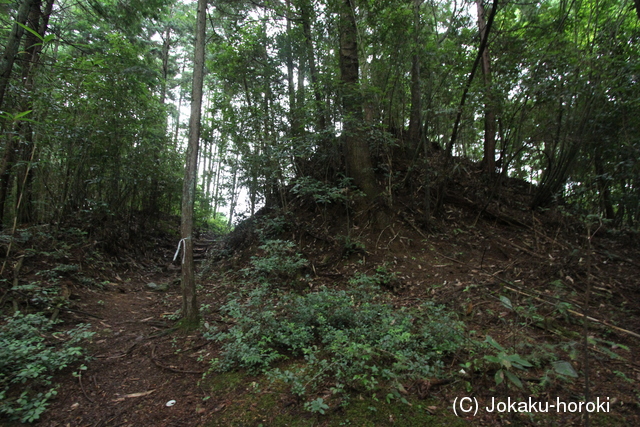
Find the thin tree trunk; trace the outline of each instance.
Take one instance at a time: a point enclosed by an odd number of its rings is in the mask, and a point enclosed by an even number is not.
[[[231,229],[234,214],[237,200],[236,190],[237,182],[237,176],[239,157],[241,155],[237,152],[235,161],[232,165],[233,170],[232,185],[230,196],[231,197],[230,204],[230,208],[228,222],[228,228]]]
[[[301,17],[307,50],[307,59],[313,92],[316,105],[316,120],[319,133],[325,131],[327,126],[326,113],[322,97],[322,93],[319,86],[319,75],[316,66],[311,26],[311,19],[312,7],[308,0],[303,0],[301,7]]]
[[[177,116],[175,125],[174,138],[174,144],[177,148],[178,142],[179,130],[180,122],[181,110],[183,98],[183,92],[181,87],[180,85],[179,94],[179,101],[177,111]],[[185,67],[184,63],[180,74],[184,74],[185,68]]]
[[[189,139],[186,157],[186,164],[183,188],[181,234],[183,245],[182,284],[182,292],[183,300],[182,305],[183,325],[187,328],[194,328],[199,322],[199,312],[196,299],[195,272],[193,256],[193,228],[197,173],[198,151],[201,123],[200,124],[203,93],[204,67],[204,54],[206,31],[206,22],[207,0],[198,0],[197,9],[197,21],[193,78],[190,124],[189,122]]]
[[[485,43],[484,49],[481,53],[481,60],[482,72],[484,77],[485,93],[485,115],[484,119],[485,129],[483,167],[486,172],[492,174],[495,172],[496,131],[495,99],[493,95],[491,70],[488,43]],[[485,18],[485,9],[483,4],[483,0],[476,0],[477,6],[478,23],[481,40],[485,40],[488,36]]]
[[[300,125],[299,114],[296,107],[296,96],[294,82],[294,72],[293,49],[291,21],[291,9],[290,0],[286,0],[286,7],[287,11],[286,22],[286,33],[287,37],[286,48],[286,58],[287,80],[288,89],[289,109],[290,133],[292,137],[298,136],[300,133]]]
[[[211,186],[214,173],[214,160],[216,157],[219,150],[218,145],[214,143],[213,135],[212,135],[210,155],[209,166],[209,170],[206,171],[206,177],[207,175],[206,183],[204,187],[205,194],[209,197],[212,202],[213,200],[213,195],[211,190]]]
[[[165,103],[167,88],[167,81],[169,69],[169,52],[171,44],[171,27],[167,27],[163,36],[162,61],[162,81],[160,101],[163,105]]]
[[[596,175],[596,180],[600,198],[601,204],[605,214],[605,218],[611,220],[615,219],[615,214],[611,198],[611,194],[609,180],[605,172],[601,150],[596,150],[594,158],[594,164]]]
[[[219,191],[220,187],[219,186],[221,170],[222,158],[219,154],[218,156],[216,168],[216,177],[214,187],[214,206],[213,211],[214,217],[217,217],[219,201]],[[220,152],[220,149],[217,150]]]
[[[485,33],[481,40],[478,52],[462,95],[451,137],[446,149],[446,154],[447,160],[451,157],[454,144],[455,144],[458,134],[459,126],[461,119],[464,106],[466,102],[467,95],[475,74],[488,40],[488,36],[494,20],[497,10],[498,0],[494,0],[491,12],[487,24]]]
[[[414,40],[411,75],[411,103],[410,118],[408,136],[410,143],[409,152],[413,153],[420,140],[421,126],[421,86],[420,63],[420,57],[419,53],[420,39],[419,35],[420,31],[420,6],[423,0],[414,0]]]

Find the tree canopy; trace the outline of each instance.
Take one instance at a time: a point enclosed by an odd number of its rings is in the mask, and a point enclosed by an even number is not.
[[[207,13],[206,65],[196,204],[200,225],[224,215],[230,226],[243,207],[252,215],[262,204],[287,206],[287,188],[309,181],[361,189],[371,202],[377,199],[392,200],[397,189],[389,178],[403,170],[438,197],[446,190],[446,178],[462,157],[482,164],[489,181],[515,177],[537,184],[531,208],[546,208],[562,200],[584,213],[600,215],[618,226],[637,227],[640,214],[638,116],[638,15],[631,1],[462,2],[410,0],[302,0],[237,2],[210,0]],[[0,211],[3,223],[62,222],[79,213],[100,220],[129,217],[139,212],[152,217],[179,212],[181,183],[186,143],[195,25],[195,2],[174,1],[20,0],[5,3],[0,19],[3,47],[1,91],[2,161],[0,169]],[[445,170],[436,170],[432,160],[446,157]],[[427,211],[437,215],[438,204],[432,204]]]

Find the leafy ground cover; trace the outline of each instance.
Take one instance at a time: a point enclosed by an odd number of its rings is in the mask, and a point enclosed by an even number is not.
[[[456,417],[452,402],[466,396],[476,398],[481,408],[490,407],[493,401],[528,400],[550,403],[607,400],[609,411],[590,414],[590,425],[634,425],[640,423],[639,367],[634,359],[639,344],[640,312],[638,305],[639,249],[632,233],[608,230],[605,225],[580,221],[558,210],[532,213],[518,209],[516,196],[510,205],[489,205],[483,214],[472,199],[448,201],[443,216],[427,228],[419,226],[419,214],[406,207],[388,215],[390,223],[380,228],[368,223],[367,216],[347,219],[341,204],[307,203],[304,193],[285,211],[266,212],[208,248],[209,258],[201,264],[199,290],[203,326],[191,334],[172,329],[180,308],[179,267],[170,263],[177,241],[169,235],[155,238],[149,249],[106,255],[95,239],[79,230],[62,232],[38,228],[21,230],[4,278],[13,291],[3,294],[2,340],[28,346],[59,352],[34,382],[29,370],[8,369],[10,356],[3,357],[3,386],[5,390],[3,424],[16,425],[38,414],[40,426],[176,425],[299,426],[337,425],[584,425],[585,412],[514,413],[481,411]],[[12,414],[22,390],[30,391],[35,406]],[[27,317],[38,311],[45,317]]]

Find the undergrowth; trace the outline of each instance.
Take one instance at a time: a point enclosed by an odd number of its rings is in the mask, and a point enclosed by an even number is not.
[[[54,324],[41,314],[23,314],[17,311],[12,317],[5,319],[5,323],[0,328],[0,413],[12,420],[18,420],[23,423],[36,421],[47,407],[48,400],[57,394],[56,387],[52,382],[54,372],[65,368],[71,364],[84,358],[80,342],[91,337],[93,333],[88,331],[88,325],[80,325],[65,332],[51,332]]]
[[[398,391],[403,390],[401,383],[406,380],[438,375],[445,357],[458,349],[462,344],[462,323],[457,321],[443,307],[428,303],[414,309],[402,308],[396,309],[386,300],[376,284],[378,278],[358,276],[347,290],[337,290],[324,287],[301,295],[283,292],[264,282],[249,292],[233,294],[221,309],[226,321],[234,326],[224,330],[210,328],[205,336],[222,344],[221,356],[212,361],[211,371],[223,372],[243,367],[254,373],[264,373],[273,381],[281,381],[289,385],[292,393],[303,398],[313,396],[321,390],[329,388],[334,395],[339,395],[344,405],[352,392],[373,392],[384,388],[390,390],[389,396],[402,399]],[[313,412],[322,412],[327,408],[323,400],[312,399],[304,407]]]

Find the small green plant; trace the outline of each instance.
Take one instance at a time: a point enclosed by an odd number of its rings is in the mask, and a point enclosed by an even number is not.
[[[505,378],[508,378],[510,382],[522,390],[523,385],[519,377],[513,373],[512,368],[523,370],[533,366],[530,362],[524,359],[516,353],[508,354],[505,349],[490,336],[488,334],[484,342],[489,344],[497,351],[496,355],[485,355],[483,358],[489,362],[497,364],[499,367],[495,375],[496,386],[502,384]]]
[[[325,410],[329,409],[329,406],[325,403],[323,398],[318,398],[316,399],[311,401],[304,404],[305,409],[311,412],[315,413],[319,413],[323,415],[325,414]]]
[[[352,279],[350,279],[349,284],[356,287],[365,286],[387,287],[392,287],[393,283],[397,281],[397,274],[388,270],[386,263],[375,268],[375,272],[373,275],[369,275],[361,273],[356,273]]]
[[[176,321],[181,319],[182,315],[181,313],[181,309],[179,307],[174,313],[170,314],[164,314],[162,317],[172,321]]]
[[[88,287],[95,287],[101,289],[103,288],[102,284],[98,282],[94,279],[93,278],[82,275],[81,275],[77,277],[78,282],[82,285]]]
[[[93,332],[88,332],[89,325],[81,325],[64,333],[50,333],[53,323],[41,314],[32,314],[24,315],[17,311],[13,317],[5,319],[6,323],[0,326],[0,413],[4,414],[12,420],[18,420],[23,423],[36,421],[47,407],[47,401],[56,394],[56,387],[52,384],[53,372],[60,370],[79,360],[84,359],[80,342],[93,336]],[[54,335],[58,336],[58,340],[46,339]]]
[[[32,305],[38,307],[61,307],[67,304],[69,302],[60,295],[60,285],[55,281],[46,282],[37,281],[24,284],[20,284],[12,288],[14,290],[19,292],[23,295],[27,296]]]
[[[349,236],[338,236],[338,240],[342,243],[343,248],[342,253],[342,257],[346,258],[353,254],[366,254],[366,249],[365,245],[361,242],[352,238]]]

